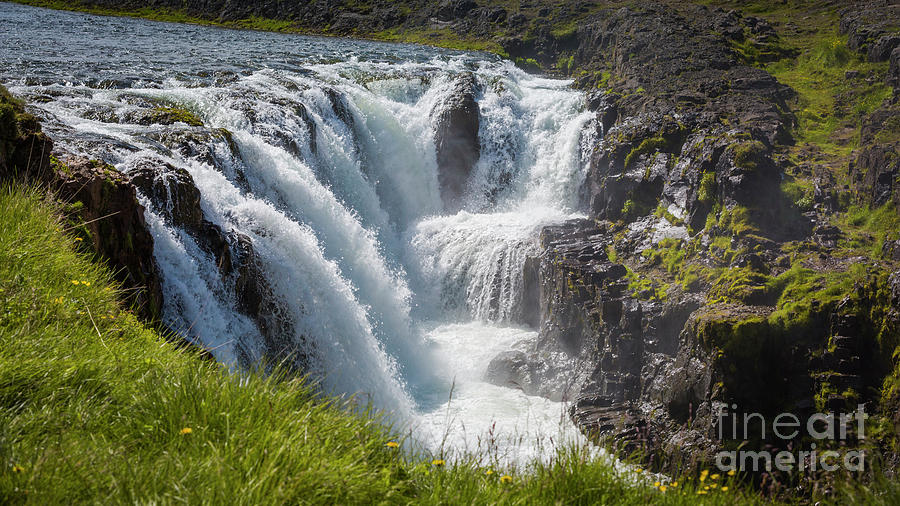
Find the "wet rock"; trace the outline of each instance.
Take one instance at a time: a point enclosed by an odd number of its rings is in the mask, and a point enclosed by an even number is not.
[[[132,164],[128,172],[131,182],[149,198],[160,213],[177,226],[192,229],[198,227],[203,220],[203,213],[200,205],[201,195],[188,171],[182,168],[177,168],[161,160],[155,159],[143,158]]]
[[[144,220],[144,209],[137,200],[135,190],[126,177],[107,164],[81,157],[64,157],[60,166],[65,168],[56,172],[50,184],[57,192],[60,199],[67,202],[80,202],[79,219],[83,222],[95,253],[108,261],[116,278],[128,292],[128,296],[145,319],[156,322],[161,318],[162,298],[159,272],[152,255],[153,239]]]
[[[480,114],[476,99],[479,92],[479,86],[473,74],[465,73],[457,77],[450,95],[444,103],[437,105],[431,113],[433,125],[438,168],[438,176],[442,199],[446,210],[453,211],[459,209],[469,176],[480,155],[480,144],[478,133],[480,122]]]

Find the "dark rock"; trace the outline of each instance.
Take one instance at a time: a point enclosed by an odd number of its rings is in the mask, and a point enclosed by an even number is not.
[[[476,99],[480,90],[474,75],[470,73],[465,73],[457,77],[450,95],[445,102],[436,106],[431,115],[434,126],[434,139],[436,150],[439,182],[445,209],[449,211],[456,211],[461,205],[460,200],[465,190],[469,175],[480,155],[480,144],[478,133],[480,122],[480,114]]]
[[[189,173],[184,168],[177,168],[161,160],[144,158],[133,163],[128,171],[128,175],[132,183],[154,203],[157,210],[176,226],[188,229],[194,229],[200,226],[203,219],[203,213],[200,205],[201,195]]]
[[[900,35],[893,34],[895,35],[884,35],[879,38],[869,46],[867,53],[869,61],[877,62],[889,60],[894,49],[900,46]]]
[[[134,188],[125,177],[111,166],[81,157],[70,157],[63,160],[66,169],[58,171],[54,174],[55,181],[50,181],[51,188],[55,189],[60,199],[69,202],[82,202],[79,217],[88,231],[94,252],[108,261],[117,279],[128,292],[128,296],[143,317],[150,321],[158,322],[161,316],[162,298],[159,272],[152,255],[153,239],[144,220],[144,209],[138,202]]]
[[[860,151],[855,161],[850,163],[850,174],[859,195],[866,202],[875,207],[883,205],[893,200],[900,210],[900,184],[897,179],[900,174],[900,157],[895,146],[873,145]]]
[[[887,75],[886,81],[888,85],[893,87],[895,96],[899,94],[898,89],[900,89],[900,48],[896,48],[891,52],[889,68]]]

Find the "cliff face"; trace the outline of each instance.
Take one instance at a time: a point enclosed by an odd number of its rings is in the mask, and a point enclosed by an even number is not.
[[[885,77],[894,94],[869,115],[860,118],[860,149],[847,160],[817,154],[815,145],[797,143],[798,118],[791,112],[803,98],[762,69],[747,66],[749,52],[755,61],[796,56],[767,21],[707,7],[650,5],[606,11],[579,25],[574,59],[583,72],[577,85],[592,90],[588,100],[605,132],[593,155],[582,198],[592,218],[545,229],[542,236],[543,253],[526,267],[526,279],[534,279],[540,307],[540,338],[533,351],[497,357],[490,374],[497,383],[521,385],[535,393],[574,400],[571,416],[588,435],[610,438],[619,448],[641,452],[651,465],[666,467],[709,461],[716,450],[738,443],[716,439],[717,412],[727,406],[772,417],[784,411],[803,417],[818,411],[853,411],[859,403],[880,420],[896,420],[896,397],[888,393],[896,375],[891,355],[898,343],[900,310],[894,302],[898,288],[897,191],[896,65],[892,62]],[[898,6],[863,4],[843,11],[845,31],[880,34],[854,47],[871,60],[883,60],[893,50],[890,27],[863,24]],[[860,229],[845,207],[852,195],[892,225]],[[890,456],[897,445],[891,432],[879,441]],[[756,439],[749,442],[752,449],[786,441]],[[836,181],[849,169],[853,187],[841,187]],[[560,372],[570,360],[578,364],[575,371]]]

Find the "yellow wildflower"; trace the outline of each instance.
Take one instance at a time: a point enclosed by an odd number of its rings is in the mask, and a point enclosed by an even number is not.
[[[709,474],[709,471],[707,470],[703,470],[700,475],[699,479],[701,482],[705,481],[705,480]]]
[[[658,487],[661,493],[662,492],[666,492],[668,486],[662,485]]]
[[[74,285],[77,285],[81,283],[77,280],[73,280],[70,282]]]
[[[637,468],[633,471],[637,473],[642,473],[643,471],[643,469],[641,468]]]
[[[491,476],[490,475],[494,474],[494,471],[490,469],[489,469],[485,471],[485,475]]]
[[[435,459],[432,461],[432,465],[437,466],[443,466],[445,463],[446,462],[442,459]]]
[[[670,484],[671,487],[678,487],[678,484],[680,484],[676,481]]]
[[[707,491],[703,490],[698,490],[697,493],[699,495],[704,495],[708,493]]]
[[[12,470],[13,473],[20,473],[24,472],[24,468],[20,466],[16,465],[13,465]]]
[[[711,479],[716,480],[718,480],[720,476],[717,472],[716,474],[711,475]]]
[[[730,488],[728,486],[724,486],[722,487],[721,488],[722,491],[726,491]]]
[[[729,470],[727,474],[729,475],[727,476],[734,476],[736,474],[735,470],[731,469],[733,470]]]
[[[399,444],[397,442],[393,441],[388,441],[390,442],[387,442],[385,446],[386,446],[389,448],[398,448],[399,446]]]
[[[89,282],[83,281],[82,284],[86,286],[91,286],[91,283]]]
[[[653,486],[658,488],[661,484],[661,482],[657,481],[653,484],[655,485]]]
[[[715,488],[719,485],[715,483],[713,483],[709,486],[712,488]]]
[[[185,427],[181,429],[180,432],[182,435],[191,434],[192,432],[192,428],[188,427]]]
[[[508,475],[505,475],[500,478],[500,479],[502,483],[509,483],[513,481],[512,477]]]
[[[80,237],[76,237],[74,240],[77,242],[80,242],[84,240]]]

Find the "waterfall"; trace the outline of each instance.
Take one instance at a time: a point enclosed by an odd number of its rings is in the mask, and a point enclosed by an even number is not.
[[[107,161],[126,174],[154,168],[153,184],[166,190],[158,194],[143,188],[140,195],[155,243],[154,255],[162,274],[165,323],[207,349],[221,362],[242,368],[273,360],[307,371],[325,393],[354,395],[405,420],[419,420],[433,434],[440,409],[461,413],[465,406],[503,397],[510,410],[523,409],[514,391],[477,383],[490,355],[535,337],[532,330],[520,328],[524,261],[539,253],[537,238],[542,226],[577,216],[577,196],[596,128],[580,94],[565,81],[530,76],[509,63],[477,55],[428,53],[412,47],[354,43],[354,55],[344,55],[340,41],[284,37],[273,43],[278,36],[186,27],[194,35],[196,67],[175,65],[173,71],[160,64],[173,58],[152,46],[137,46],[145,64],[132,68],[125,58],[98,62],[94,74],[114,73],[105,81],[80,77],[85,72],[60,62],[43,77],[8,83],[12,91],[29,99],[59,148]],[[471,72],[478,85],[480,155],[466,181],[458,212],[444,213],[436,154],[434,111],[452,97],[456,77]],[[170,108],[190,110],[204,125],[160,124],[147,115]],[[189,180],[199,193],[200,217],[179,217],[179,200],[193,196]],[[446,404],[447,389],[460,373],[468,376],[460,404]],[[234,61],[219,61],[220,38],[230,36],[237,51]],[[268,63],[248,68],[240,57],[261,57]],[[306,58],[296,57],[290,44],[308,45]]]

